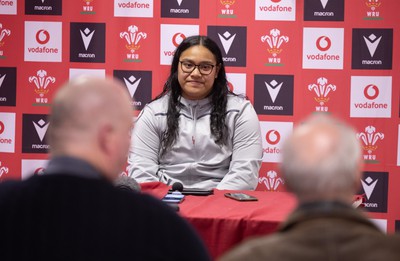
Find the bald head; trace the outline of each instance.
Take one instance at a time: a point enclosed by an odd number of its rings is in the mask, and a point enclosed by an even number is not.
[[[69,82],[59,89],[53,101],[48,134],[49,136],[50,151],[52,156],[63,155],[77,157],[87,161],[93,165],[108,177],[112,179],[114,174],[109,172],[117,171],[116,167],[126,160],[121,158],[127,156],[129,145],[129,136],[132,119],[132,112],[131,99],[128,94],[126,88],[119,82],[109,79],[105,79],[81,77]],[[109,155],[117,149],[114,146],[119,145],[123,146],[118,149],[122,151],[116,155]],[[104,161],[110,165],[105,167]],[[123,142],[128,143],[124,146]]]
[[[337,200],[350,202],[358,187],[360,175],[361,161],[361,151],[359,142],[354,131],[344,123],[327,115],[319,114],[310,117],[302,124],[296,127],[292,135],[286,142],[283,149],[282,172],[288,188],[296,194],[301,201],[328,200]]]

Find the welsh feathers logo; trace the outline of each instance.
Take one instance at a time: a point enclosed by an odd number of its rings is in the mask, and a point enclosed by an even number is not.
[[[268,62],[264,65],[269,66],[279,65],[282,66],[281,62],[281,58],[279,58],[279,54],[281,53],[283,49],[281,47],[283,43],[287,43],[289,41],[289,37],[284,35],[281,35],[281,33],[279,29],[271,29],[268,35],[261,36],[261,42],[266,43],[267,43],[267,50],[270,55],[272,55],[268,58]]]
[[[11,34],[11,30],[4,28],[3,27],[2,23],[0,23],[0,48],[2,48],[5,44],[5,40],[4,40],[6,36],[10,36]],[[3,50],[0,49],[0,59],[4,59],[5,58]]]
[[[35,104],[47,104],[49,99],[44,96],[49,92],[49,88],[48,88],[50,84],[55,83],[56,79],[57,78],[47,75],[47,71],[43,70],[38,70],[35,76],[31,76],[28,78],[29,82],[34,84],[34,89],[35,93],[39,95],[39,97],[35,99]]]
[[[375,153],[375,152],[378,148],[377,144],[379,140],[383,140],[385,135],[381,132],[377,132],[375,127],[373,126],[367,126],[366,128],[365,126],[365,131],[356,134],[357,138],[362,142],[362,149],[368,153],[363,155],[364,160],[368,163],[379,163],[379,161],[377,161],[377,157]]]
[[[2,166],[2,162],[0,160],[0,178],[4,175],[8,173],[9,171],[9,170],[6,166]]]
[[[314,100],[319,104],[315,108],[316,111],[321,112],[327,112],[328,110],[328,106],[326,106],[326,104],[330,99],[328,95],[331,91],[336,91],[336,85],[328,83],[328,79],[324,77],[321,77],[317,79],[317,83],[313,83],[308,85],[308,90],[314,92],[316,96],[315,95]]]
[[[92,2],[94,2],[94,0],[82,0],[84,4],[82,8],[81,14],[94,14],[97,12],[94,12],[94,7]]]
[[[258,179],[258,183],[264,185],[267,190],[270,191],[278,191],[278,188],[280,185],[285,183],[283,179],[279,177],[276,171],[271,170],[267,172],[266,177],[259,177]]]
[[[222,10],[221,8],[221,12],[218,16],[218,17],[223,18],[236,18],[236,15],[234,13],[234,9],[232,9],[233,4],[234,6],[235,0],[220,0],[220,4],[225,7]]]
[[[364,17],[364,20],[380,20],[384,19],[380,16],[379,6],[380,7],[382,3],[381,2],[380,0],[366,0],[365,3],[365,4],[368,9],[366,12],[366,17]]]
[[[124,59],[124,62],[139,62],[143,61],[139,58],[139,54],[136,52],[140,49],[141,45],[140,44],[142,40],[147,38],[147,34],[144,32],[139,31],[139,30],[138,26],[134,25],[129,25],[128,30],[120,33],[120,38],[125,39],[126,42],[125,47],[128,51],[126,59]]]

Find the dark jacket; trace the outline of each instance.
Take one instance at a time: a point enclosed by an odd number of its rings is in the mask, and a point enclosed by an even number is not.
[[[172,210],[162,202],[153,197],[115,188],[112,184],[99,176],[93,175],[87,178],[69,173],[58,173],[39,176],[34,176],[26,181],[18,182],[6,182],[0,185],[0,260],[155,260],[210,260],[204,246],[190,226]],[[87,171],[94,173],[90,166],[86,166]],[[82,165],[82,162],[74,161],[77,165]]]
[[[379,261],[400,260],[400,238],[390,237],[385,235],[358,210],[346,205],[336,202],[321,202],[311,204],[303,205],[296,209],[281,226],[278,232],[272,235],[254,239],[248,241],[227,253],[219,261],[250,260],[254,261],[261,260],[274,260],[287,261],[291,260],[302,261],[319,261],[323,260],[332,261],[365,261],[375,260]]]

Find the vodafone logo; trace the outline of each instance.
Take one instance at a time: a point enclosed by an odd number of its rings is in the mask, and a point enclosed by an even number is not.
[[[279,132],[275,130],[271,130],[266,133],[266,140],[269,144],[274,145],[275,145],[280,142],[281,137]]]
[[[379,89],[376,85],[372,84],[368,85],[364,88],[364,95],[367,99],[372,100],[376,99],[379,95]]]
[[[5,128],[5,126],[3,122],[1,120],[0,122],[0,134],[2,134],[4,132]]]
[[[41,167],[37,168],[34,172],[34,175],[40,175],[44,174],[45,168]]]
[[[172,42],[175,47],[178,47],[181,42],[185,39],[186,39],[186,36],[184,34],[180,33],[177,33],[173,35]]]
[[[330,49],[331,45],[331,41],[329,37],[325,36],[322,36],[318,38],[316,42],[316,46],[318,49],[318,50],[322,51],[326,51]]]
[[[36,40],[38,43],[43,45],[48,43],[50,39],[50,33],[49,35],[48,31],[42,29],[40,30],[36,33]]]

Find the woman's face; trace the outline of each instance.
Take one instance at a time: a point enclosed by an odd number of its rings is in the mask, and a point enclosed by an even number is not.
[[[205,47],[201,45],[196,45],[185,50],[180,57],[178,67],[178,80],[182,90],[182,96],[187,99],[194,100],[198,100],[207,97],[212,90],[215,78],[217,77],[219,69],[219,65],[217,65],[214,55]]]

